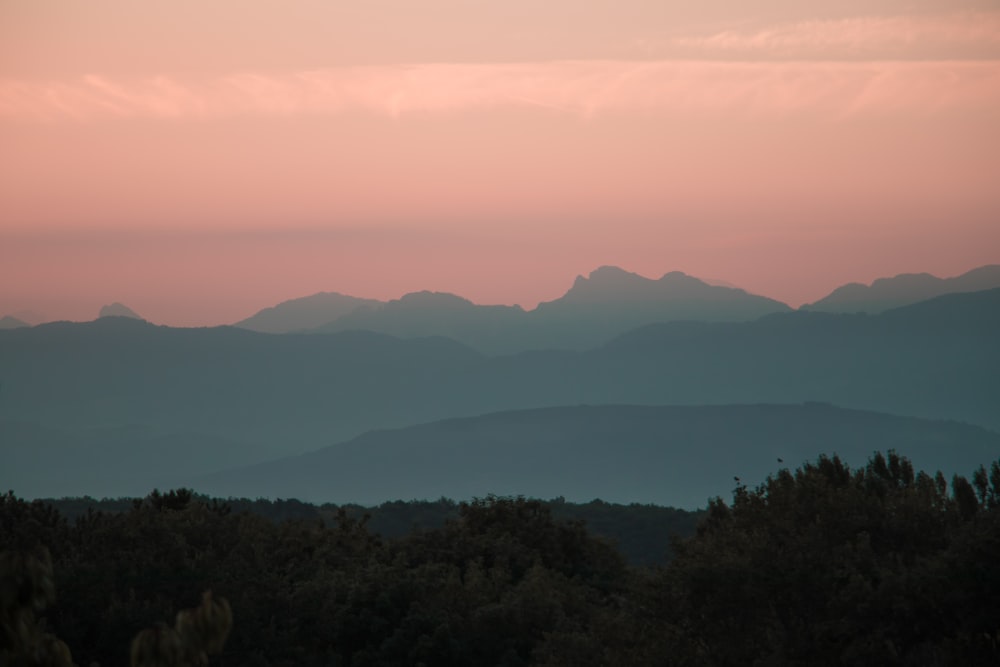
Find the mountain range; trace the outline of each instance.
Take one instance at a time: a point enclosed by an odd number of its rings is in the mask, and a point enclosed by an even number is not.
[[[646,324],[676,321],[748,321],[770,313],[791,311],[790,307],[780,301],[752,294],[723,281],[702,279],[671,271],[655,281],[613,266],[602,266],[586,276],[578,276],[569,290],[561,297],[526,311],[519,306],[479,305],[455,294],[425,291],[409,293],[389,301],[361,298],[334,292],[321,292],[310,296],[288,300],[236,322],[233,326],[263,333],[333,333],[350,330],[367,330],[401,337],[442,336],[453,338],[487,354],[506,354],[535,349],[587,349],[602,344],[617,335]],[[872,314],[946,294],[1000,288],[1000,265],[986,265],[952,278],[938,278],[930,274],[901,274],[891,278],[881,278],[868,285],[853,282],[837,288],[831,294],[799,309],[824,312]],[[44,317],[27,310],[0,317],[0,329],[30,326],[44,321]],[[102,307],[98,317],[113,316],[142,318],[126,305],[118,302]]]
[[[671,272],[654,281],[616,267],[602,266],[586,277],[579,276],[567,294],[527,312],[518,306],[478,305],[454,294],[424,291],[411,293],[387,302],[357,299],[339,294],[320,294],[279,304],[236,324],[242,328],[271,333],[306,331],[320,333],[365,330],[406,338],[437,335],[452,338],[487,354],[506,354],[532,349],[587,349],[638,326],[655,322],[678,320],[731,321],[751,320],[766,314],[791,310],[786,304],[734,288],[711,285],[679,272]]]
[[[851,313],[856,312],[875,313],[951,293],[972,292],[1000,287],[1000,265],[986,265],[952,278],[939,278],[927,273],[901,274],[894,277],[877,279],[869,285],[850,283],[836,289],[829,295],[811,304],[803,305],[802,309],[827,312]]]
[[[45,479],[82,477],[81,450],[94,469],[92,494],[113,494],[125,484],[144,485],[170,471],[191,475],[307,452],[375,430],[504,411],[583,404],[688,405],[825,402],[848,408],[937,420],[948,418],[1000,431],[1000,348],[995,341],[1000,325],[1000,289],[948,295],[874,315],[798,311],[773,314],[748,322],[672,322],[642,326],[590,350],[544,350],[490,356],[445,337],[402,339],[369,331],[272,335],[231,327],[176,329],[125,317],[105,317],[89,323],[57,323],[0,331],[0,409],[4,446],[0,486],[18,489],[28,480],[26,469]],[[44,496],[65,493],[46,487]]]
[[[385,302],[328,293],[287,301],[239,322],[235,326],[268,333],[310,332],[332,333],[350,330],[367,330],[405,338],[437,335],[452,338],[487,354],[505,354],[538,349],[589,349],[641,325],[675,321],[732,322],[752,320],[767,314],[791,311],[786,304],[736,288],[671,271],[655,281],[610,265],[592,271],[588,277],[580,276],[563,296],[526,311],[518,306],[480,305],[453,294],[423,291]],[[855,282],[838,288],[822,300],[803,306],[803,310],[840,313],[875,313],[950,293],[969,292],[1000,287],[1000,265],[988,265],[953,278],[941,279],[928,274],[907,274],[876,280],[869,287]]]

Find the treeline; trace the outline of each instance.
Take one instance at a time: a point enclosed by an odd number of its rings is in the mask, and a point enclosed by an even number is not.
[[[704,510],[692,511],[646,504],[617,504],[596,500],[586,503],[574,503],[558,498],[539,502],[550,511],[555,520],[581,521],[593,536],[609,540],[631,565],[651,565],[665,562],[669,556],[672,537],[686,537],[694,534],[698,522],[705,514]],[[331,504],[315,505],[294,499],[215,499],[196,494],[192,497],[202,503],[224,502],[234,513],[250,512],[276,522],[291,520],[321,520],[328,526],[335,526],[342,510],[351,519],[365,522],[366,530],[377,536],[390,539],[401,538],[416,532],[442,528],[447,521],[459,519],[460,503],[444,497],[435,501],[392,501],[369,507],[353,504],[343,505]],[[118,513],[130,511],[138,500],[130,498],[101,499],[83,498],[46,499],[41,502],[52,506],[71,522],[93,511]]]
[[[836,458],[824,458],[793,472],[781,469],[756,490],[738,486],[730,503],[715,499],[693,535],[673,542],[673,557],[664,565],[632,568],[608,542],[589,533],[580,521],[556,518],[555,505],[521,498],[488,498],[456,505],[457,516],[438,526],[389,540],[372,533],[365,520],[339,508],[331,524],[319,516],[278,522],[182,491],[152,494],[117,513],[89,510],[71,523],[51,505],[5,496],[0,507],[0,529],[7,554],[27,554],[48,547],[57,597],[39,622],[71,648],[76,664],[126,665],[131,638],[185,606],[195,605],[207,589],[232,606],[232,630],[214,665],[701,665],[788,664],[973,665],[1000,663],[1000,462],[974,472],[970,480],[916,473],[905,457],[875,455],[863,469],[852,470]],[[19,599],[18,578],[5,570],[3,576],[5,633],[0,662],[19,664],[13,657],[6,620]]]

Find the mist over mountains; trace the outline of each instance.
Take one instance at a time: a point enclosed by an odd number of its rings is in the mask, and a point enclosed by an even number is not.
[[[953,420],[1000,431],[1000,345],[1000,289],[947,295],[877,315],[784,312],[745,322],[669,322],[642,326],[588,350],[552,349],[491,356],[446,337],[400,338],[368,331],[271,335],[233,327],[177,329],[123,317],[107,317],[88,323],[57,323],[0,331],[0,432],[6,434],[0,485],[50,496],[63,495],[75,479],[74,493],[123,494],[174,479],[316,450],[370,431],[504,411],[560,406],[789,404],[816,400],[847,408],[934,420]],[[625,446],[609,437],[609,452]]]

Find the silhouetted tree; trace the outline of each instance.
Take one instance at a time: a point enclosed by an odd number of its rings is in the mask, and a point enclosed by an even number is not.
[[[1000,659],[997,643],[1000,625],[1000,578],[995,558],[985,556],[990,549],[1000,548],[996,512],[984,513],[972,485],[956,475],[951,496],[927,474],[915,474],[908,460],[891,451],[887,457],[876,453],[865,468],[853,472],[836,457],[823,457],[793,473],[782,470],[755,490],[737,489],[731,506],[716,498],[695,537],[675,543],[676,557],[656,581],[658,594],[650,600],[662,622],[680,630],[675,650],[695,663],[728,665],[755,662],[775,664],[987,664]]]

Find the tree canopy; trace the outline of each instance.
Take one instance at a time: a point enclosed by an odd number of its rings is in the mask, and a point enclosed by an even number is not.
[[[692,536],[675,538],[669,563],[631,567],[609,541],[589,533],[583,521],[555,516],[556,503],[494,496],[452,505],[457,513],[442,524],[388,538],[371,531],[368,518],[338,507],[329,520],[314,516],[277,521],[181,490],[151,494],[119,512],[86,511],[70,522],[49,504],[23,501],[10,493],[0,498],[4,632],[0,655],[9,664],[50,664],[12,659],[29,641],[58,653],[62,645],[78,664],[126,665],[134,637],[150,627],[140,651],[174,632],[197,634],[196,614],[220,624],[227,614],[215,600],[226,600],[233,619],[226,643],[182,659],[252,666],[331,665],[652,665],[997,664],[1000,650],[1000,461],[953,480],[916,471],[906,458],[892,452],[874,455],[865,467],[852,470],[836,457],[823,457],[796,470],[780,469],[757,489],[738,485],[730,502],[715,498]],[[183,606],[194,606],[172,627],[162,623]],[[41,584],[22,586],[29,569]]]

